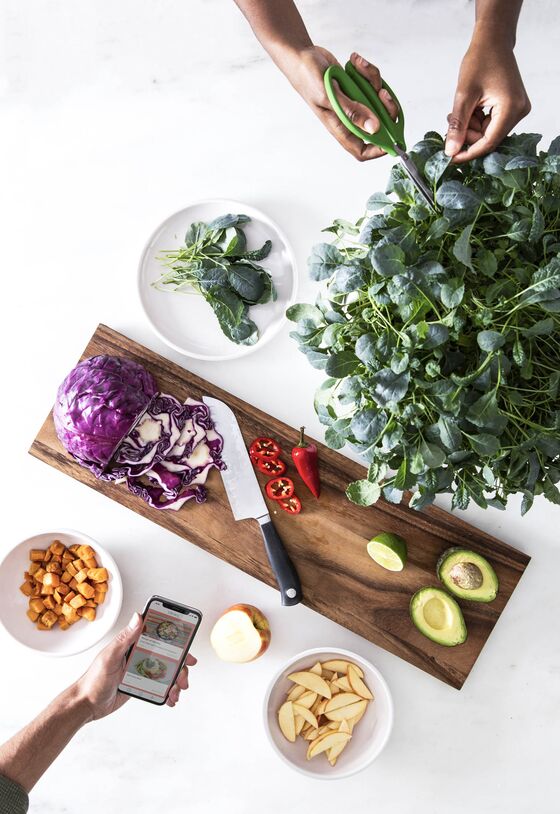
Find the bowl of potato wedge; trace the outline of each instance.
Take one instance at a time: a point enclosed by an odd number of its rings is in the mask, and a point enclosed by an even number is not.
[[[305,651],[292,658],[274,677],[267,691],[264,702],[264,725],[270,741],[277,754],[288,764],[305,775],[321,779],[339,779],[347,777],[367,767],[378,757],[389,739],[393,722],[393,703],[387,684],[377,669],[363,657],[342,649],[334,648],[329,650],[318,648]]]
[[[75,655],[97,644],[113,627],[120,612],[123,594],[121,577],[114,559],[99,543],[81,532],[70,530],[60,530],[33,535],[15,546],[0,563],[0,622],[9,634],[23,645],[47,655],[60,656]]]

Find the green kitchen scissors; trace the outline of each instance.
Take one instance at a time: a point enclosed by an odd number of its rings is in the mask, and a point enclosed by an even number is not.
[[[408,175],[422,197],[432,209],[436,209],[433,195],[418,169],[406,151],[406,144],[404,136],[404,116],[402,108],[396,96],[386,82],[382,81],[382,86],[388,91],[398,108],[397,121],[393,120],[375,90],[364,76],[363,77],[349,60],[344,68],[338,65],[330,65],[324,75],[324,84],[331,106],[339,119],[349,131],[365,142],[372,143],[400,159]],[[350,99],[361,103],[373,111],[380,123],[379,131],[371,135],[353,123],[343,110],[334,92],[333,81],[337,82],[341,89]]]

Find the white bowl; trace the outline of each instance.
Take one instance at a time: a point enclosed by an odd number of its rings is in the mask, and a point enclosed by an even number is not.
[[[377,758],[388,741],[393,726],[393,702],[388,686],[380,673],[371,663],[360,656],[347,650],[335,648],[328,649],[317,648],[307,650],[293,657],[275,676],[269,686],[264,699],[264,724],[269,740],[277,754],[289,765],[301,773],[317,779],[342,779],[363,770]],[[294,685],[287,677],[292,672],[308,669],[317,661],[326,661],[337,658],[354,662],[363,670],[365,681],[374,696],[374,701],[369,704],[365,714],[355,727],[351,740],[333,767],[322,754],[308,761],[306,755],[308,743],[299,736],[293,744],[284,737],[279,727],[277,713],[288,692]]]
[[[286,321],[285,311],[294,302],[297,286],[297,274],[294,254],[286,237],[273,220],[256,208],[241,202],[225,199],[209,199],[194,203],[167,218],[151,235],[142,253],[138,271],[138,289],[142,308],[153,330],[160,339],[177,352],[190,357],[208,361],[225,361],[241,357],[260,349],[275,336]],[[252,220],[244,227],[250,248],[258,248],[269,238],[272,242],[272,250],[262,264],[271,274],[277,293],[276,301],[251,307],[249,315],[259,328],[260,339],[252,346],[236,345],[224,335],[210,306],[202,296],[158,290],[152,285],[165,269],[158,256],[181,245],[188,226],[195,221],[208,222],[219,216],[230,212],[236,214],[247,214]]]
[[[26,647],[50,656],[69,656],[82,652],[98,643],[114,626],[121,609],[123,592],[121,576],[113,557],[94,539],[78,531],[63,529],[37,534],[19,543],[8,553],[0,564],[0,623],[11,636]],[[89,545],[94,549],[99,566],[109,570],[109,585],[105,602],[98,606],[96,618],[92,623],[82,619],[65,631],[57,627],[48,631],[39,631],[26,615],[29,599],[19,589],[29,564],[29,551],[33,548],[46,548],[55,540],[59,540],[67,547],[74,545]]]

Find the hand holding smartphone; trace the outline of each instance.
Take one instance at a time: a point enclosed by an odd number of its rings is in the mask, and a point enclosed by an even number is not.
[[[118,688],[120,692],[159,705],[165,704],[170,690],[177,678],[203,616],[199,610],[154,594],[147,602],[142,613],[143,629],[139,639],[128,654],[124,675]]]

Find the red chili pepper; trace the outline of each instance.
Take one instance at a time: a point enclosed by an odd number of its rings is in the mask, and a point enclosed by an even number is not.
[[[281,453],[280,447],[274,439],[267,437],[259,437],[250,445],[249,452],[251,458],[260,458],[277,459]]]
[[[295,494],[288,498],[280,499],[277,502],[280,508],[287,512],[291,514],[299,514],[302,509],[302,505],[300,500]]]
[[[284,474],[286,470],[286,464],[281,459],[269,458],[255,458],[253,461],[259,471],[271,477],[278,477]]]
[[[290,498],[294,493],[294,484],[291,478],[285,477],[277,477],[268,481],[265,488],[268,497],[274,500],[278,500]]]
[[[318,453],[317,446],[313,443],[307,443],[304,438],[304,426],[300,430],[300,436],[298,444],[292,450],[292,459],[299,474],[307,487],[316,498],[319,498],[320,492],[320,481],[318,467]]]

